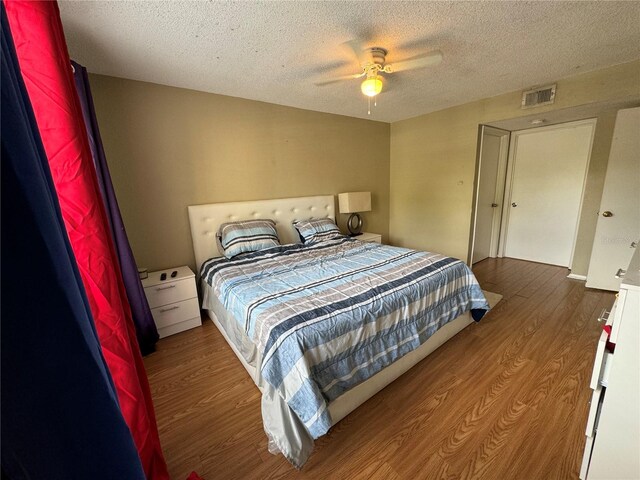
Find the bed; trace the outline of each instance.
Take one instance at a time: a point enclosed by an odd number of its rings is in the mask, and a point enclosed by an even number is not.
[[[472,273],[462,261],[440,255],[362,242],[346,236],[303,245],[292,222],[309,218],[335,218],[333,195],[285,199],[190,206],[188,210],[204,308],[262,393],[262,417],[271,453],[282,453],[296,468],[301,468],[311,453],[314,441],[352,411],[487,311],[489,306]],[[222,223],[251,219],[274,219],[281,245],[227,260],[217,251],[216,232]]]

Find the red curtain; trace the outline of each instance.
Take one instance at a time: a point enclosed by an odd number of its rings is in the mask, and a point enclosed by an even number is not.
[[[118,262],[108,228],[108,222],[101,198],[77,95],[57,3],[46,1],[26,1],[10,0],[4,2],[16,49],[20,67],[33,108],[50,166],[65,225],[92,311],[102,350],[116,388],[121,409],[139,453],[147,478],[152,479],[169,479],[167,468],[162,454],[148,382],[140,353]]]

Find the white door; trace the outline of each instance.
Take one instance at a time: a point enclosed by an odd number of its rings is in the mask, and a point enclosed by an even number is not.
[[[479,160],[479,169],[477,182],[476,217],[475,224],[472,263],[478,262],[489,257],[496,257],[497,253],[498,241],[504,194],[504,187],[509,136],[510,132],[490,127],[483,126]]]
[[[513,136],[511,163],[511,193],[506,214],[506,225],[505,256],[515,258],[569,267],[574,247],[585,179],[591,148],[595,119],[515,132]]]
[[[586,283],[587,287],[618,291],[621,279],[615,277],[618,268],[626,269],[634,252],[631,244],[640,240],[640,108],[620,110],[617,116],[607,170],[591,258]]]

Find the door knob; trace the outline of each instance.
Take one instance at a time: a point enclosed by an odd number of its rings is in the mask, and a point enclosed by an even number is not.
[[[498,204],[497,203],[493,203],[492,202],[491,207],[496,208],[494,207],[498,207]]]
[[[602,213],[603,217],[612,217],[613,215],[614,214],[610,211],[606,211]]]
[[[511,207],[517,207],[517,203],[515,202],[514,201],[511,205],[513,206]]]

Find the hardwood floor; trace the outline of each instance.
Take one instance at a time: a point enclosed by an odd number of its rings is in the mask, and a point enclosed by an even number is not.
[[[467,478],[506,479],[577,479],[585,440],[584,433],[590,397],[589,380],[601,325],[596,320],[601,309],[612,305],[614,294],[585,288],[583,282],[567,279],[565,268],[510,259],[487,259],[473,267],[483,289],[503,294],[504,298],[479,324],[474,323],[344,419],[316,443],[315,451],[300,472],[279,456],[270,455],[262,428],[259,392],[212,322],[205,319],[203,326],[159,341],[156,352],[145,358],[164,452],[172,478],[182,480],[194,469],[205,479],[456,479]]]

